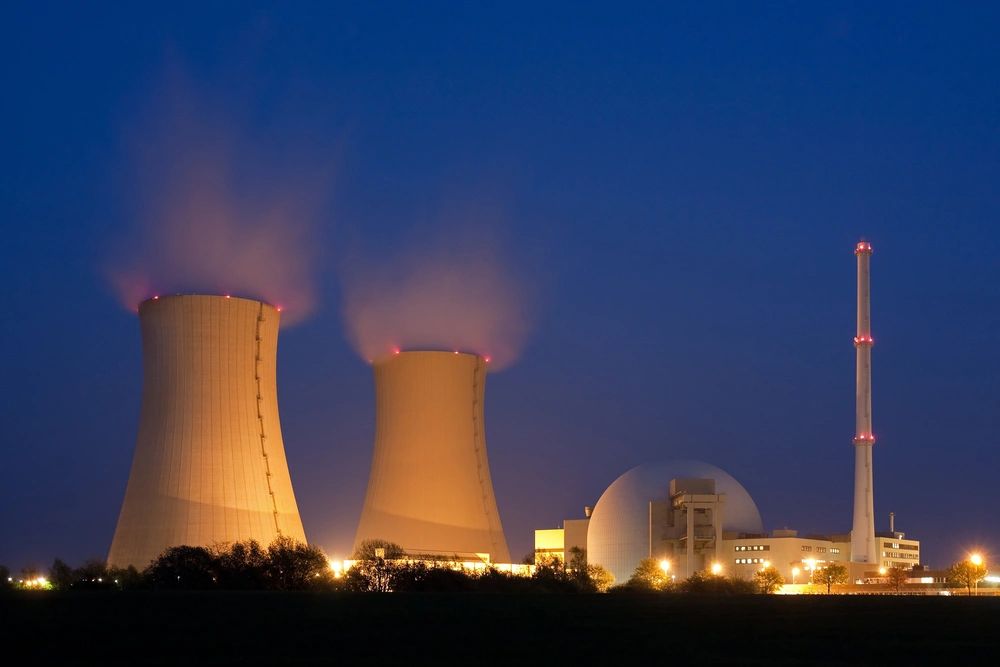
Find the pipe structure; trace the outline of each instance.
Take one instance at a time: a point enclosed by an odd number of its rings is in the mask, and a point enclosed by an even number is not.
[[[374,363],[376,398],[376,432],[370,477],[354,547],[367,540],[380,539],[399,544],[408,555],[435,558],[477,558],[496,563],[510,563],[508,548],[500,520],[489,469],[484,426],[484,396],[487,362],[483,357],[468,353],[429,351],[398,352]]]
[[[280,310],[263,302],[227,296],[184,295],[151,298],[140,305],[144,377],[140,422],[128,484],[108,558],[109,565],[143,567],[170,546],[204,546],[253,539],[265,545],[282,535],[304,542],[305,536],[297,507],[285,456],[278,412],[276,382],[276,357]]]
[[[870,322],[870,259],[872,252],[872,245],[864,240],[856,245],[855,252],[857,259],[857,327],[854,342],[856,350],[856,433],[853,441],[855,454],[854,509],[851,539],[851,562],[872,563],[877,562],[874,525],[872,451],[875,440],[872,429],[871,364],[871,351],[873,344]]]

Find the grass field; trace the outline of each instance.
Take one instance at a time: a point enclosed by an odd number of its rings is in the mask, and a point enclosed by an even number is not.
[[[170,593],[132,592],[55,593],[13,594],[0,597],[3,643],[9,652],[15,645],[28,647],[34,664],[97,662],[105,664],[429,664],[622,664],[639,657],[642,665],[763,664],[1000,664],[1000,598],[849,596],[763,596],[716,598],[685,596],[422,594],[368,595],[252,592]]]

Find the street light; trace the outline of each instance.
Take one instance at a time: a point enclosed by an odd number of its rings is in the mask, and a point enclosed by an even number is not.
[[[981,554],[977,552],[973,552],[969,557],[970,563],[977,568],[981,567],[984,563],[984,559]],[[978,596],[978,577],[974,575],[974,594]]]
[[[671,568],[670,561],[666,559],[662,559],[659,563],[660,569],[665,573],[669,573]]]
[[[717,576],[721,574],[722,570],[722,563],[716,561],[711,564],[711,573]]]
[[[796,577],[800,574],[800,569],[797,567],[793,567],[791,572],[792,574],[792,582],[793,586],[796,582],[795,581]]]

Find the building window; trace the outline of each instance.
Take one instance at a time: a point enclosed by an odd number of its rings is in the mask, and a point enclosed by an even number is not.
[[[801,550],[804,552],[810,552],[812,551],[812,547],[808,545],[802,545]]]

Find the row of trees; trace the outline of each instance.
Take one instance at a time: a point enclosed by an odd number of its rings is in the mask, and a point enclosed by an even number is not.
[[[464,592],[469,591],[523,593],[533,592],[552,593],[582,593],[607,591],[612,582],[612,577],[603,567],[587,564],[583,552],[575,549],[568,565],[555,558],[538,563],[531,576],[521,576],[489,567],[481,571],[471,571],[458,565],[457,559],[435,563],[407,560],[404,551],[399,545],[381,540],[363,542],[352,556],[356,563],[344,574],[343,589],[356,592],[420,592],[431,591]]]
[[[775,593],[785,582],[777,569],[764,566],[749,580],[701,572],[677,582],[664,565],[652,559],[642,560],[628,581],[613,587],[613,576],[601,566],[588,564],[583,550],[573,548],[568,564],[554,558],[537,563],[530,577],[490,568],[480,571],[468,571],[453,560],[434,563],[409,560],[400,545],[380,540],[365,541],[353,555],[356,564],[342,575],[334,572],[321,549],[283,537],[265,547],[252,540],[212,548],[183,546],[169,548],[143,570],[111,568],[101,561],[88,561],[76,569],[57,559],[46,577],[40,572],[26,570],[16,581],[5,567],[0,566],[0,588],[10,588],[21,582],[45,581],[45,586],[63,590],[126,589],[339,590],[358,592],[385,592],[466,591],[523,593],[656,592],[729,594]],[[965,587],[969,593],[986,576],[987,570],[981,561],[963,560],[950,567],[948,581],[954,586]],[[834,585],[848,583],[849,575],[845,564],[832,563],[811,572],[810,582],[831,592]],[[899,592],[905,584],[910,572],[901,568],[889,568],[883,575],[884,582]]]
[[[51,587],[59,590],[144,589],[182,589],[193,590],[216,589],[241,590],[301,590],[333,588],[335,583],[332,570],[326,557],[318,547],[300,543],[286,537],[280,537],[266,547],[252,540],[214,547],[177,546],[166,550],[141,571],[134,568],[114,568],[101,561],[93,560],[75,568],[56,558],[46,580]],[[15,583],[9,574],[3,571],[4,583]],[[33,573],[25,573],[21,580],[30,580],[38,577]]]
[[[612,592],[644,592],[689,593],[731,595],[740,595],[760,593],[769,594],[775,592],[784,584],[784,580],[778,571],[771,567],[759,569],[751,580],[729,577],[698,571],[688,578],[677,582],[667,568],[655,560],[647,558],[641,561],[630,579],[622,585],[613,588]]]

